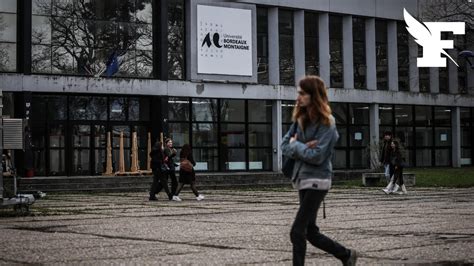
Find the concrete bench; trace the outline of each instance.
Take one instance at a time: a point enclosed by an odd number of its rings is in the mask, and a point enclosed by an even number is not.
[[[384,173],[363,173],[362,176],[362,182],[364,186],[376,186],[379,181],[385,181],[385,178]],[[415,174],[411,173],[403,173],[403,177],[404,183],[407,186],[414,186],[415,184]]]

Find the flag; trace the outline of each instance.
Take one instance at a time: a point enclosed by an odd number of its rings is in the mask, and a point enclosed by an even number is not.
[[[106,65],[106,76],[109,77],[113,76],[119,69],[119,65],[118,56],[116,51],[114,51],[109,57],[107,62]]]

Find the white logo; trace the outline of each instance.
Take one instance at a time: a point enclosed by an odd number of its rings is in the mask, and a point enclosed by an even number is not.
[[[465,34],[465,22],[425,22],[424,25],[418,21],[413,17],[404,9],[404,19],[407,25],[408,32],[413,36],[418,44],[423,47],[423,57],[417,59],[417,67],[446,67],[446,58],[442,58],[440,54],[443,54],[451,60],[458,66],[458,65],[444,49],[453,49],[453,40],[441,40],[441,32],[452,32],[457,35],[461,35]]]

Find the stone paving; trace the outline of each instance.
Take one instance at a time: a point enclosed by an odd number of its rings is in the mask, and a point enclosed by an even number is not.
[[[187,191],[182,193],[183,202],[168,202],[161,193],[157,202],[149,202],[146,192],[138,193],[51,194],[31,205],[31,215],[22,217],[6,217],[10,211],[3,209],[0,221],[0,265],[41,264],[47,265],[94,264],[151,265],[162,264],[203,265],[242,264],[291,265],[291,245],[289,237],[290,227],[298,207],[296,192],[289,188],[268,190],[214,190],[202,191],[207,198],[199,202]],[[377,188],[332,189],[326,199],[327,219],[317,218],[322,232],[360,253],[359,265],[474,265],[474,188],[462,189],[410,189],[408,195],[385,195]],[[308,244],[307,265],[341,265],[338,260]]]

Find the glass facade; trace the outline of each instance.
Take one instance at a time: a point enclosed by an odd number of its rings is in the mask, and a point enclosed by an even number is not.
[[[295,66],[294,59],[294,28],[293,11],[280,9],[279,12],[279,54],[280,80],[280,84],[287,85],[294,85],[295,83],[294,70]]]
[[[473,165],[474,163],[473,157],[474,151],[474,108],[460,108],[461,133],[461,165]]]
[[[189,98],[168,98],[169,133],[178,148],[187,143],[193,147],[193,154],[197,164],[196,170],[205,171],[236,171],[259,170],[272,170],[272,101],[217,99]],[[191,122],[186,117],[192,117]]]
[[[17,57],[16,55],[17,49],[17,1],[13,0],[5,0],[0,2],[0,72],[15,72],[17,69]]]
[[[387,21],[383,20],[378,20],[378,18],[375,22],[376,32],[376,56],[377,60],[376,61],[377,83],[377,90],[388,90],[388,65],[387,34]]]
[[[258,83],[264,84],[268,84],[269,80],[268,61],[268,14],[266,8],[259,7],[257,10],[257,63]]]
[[[397,57],[398,65],[398,87],[399,91],[409,91],[410,87],[409,86],[409,54],[408,33],[404,22],[397,22],[397,49],[398,59]]]
[[[305,71],[306,75],[319,75],[319,31],[318,14],[313,12],[304,12],[305,34]]]
[[[184,0],[168,0],[168,79],[184,79],[185,75],[185,28],[184,24],[185,20],[184,4]]]
[[[365,30],[365,19],[360,17],[353,17],[352,21],[353,29],[352,27],[353,33],[353,51],[354,73],[354,89],[367,89],[366,74],[367,70],[366,61],[366,53]]]
[[[46,0],[34,0],[32,4],[32,73],[47,73],[85,75],[91,76],[104,74],[107,62],[116,55],[119,62],[118,76],[143,77],[150,77],[152,73],[152,5],[151,0],[91,1],[92,0],[70,1]]]
[[[330,51],[330,82],[329,86],[332,88],[343,88],[343,63],[342,44],[343,40],[342,35],[342,16],[330,15],[329,18],[329,28],[331,29],[329,33]]]

